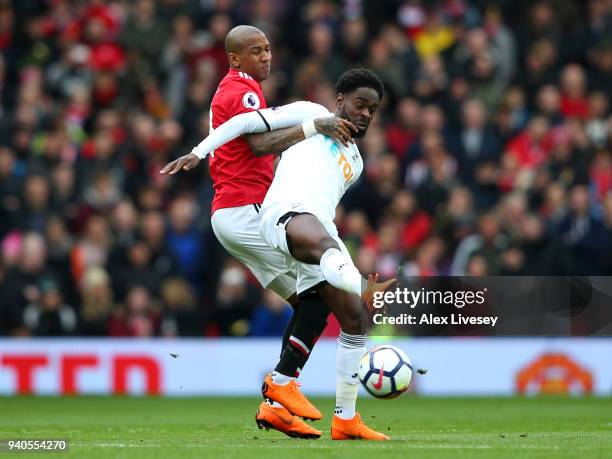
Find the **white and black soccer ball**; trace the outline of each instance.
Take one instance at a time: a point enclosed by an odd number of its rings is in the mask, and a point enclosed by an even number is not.
[[[394,398],[400,395],[408,389],[412,380],[413,371],[411,362],[407,355],[400,349],[394,346],[388,345],[379,345],[367,351],[361,359],[359,369],[359,378],[364,387],[371,395],[377,398]]]

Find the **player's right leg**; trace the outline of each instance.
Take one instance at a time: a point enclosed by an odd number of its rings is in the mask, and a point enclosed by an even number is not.
[[[362,421],[355,409],[356,401],[359,387],[358,374],[359,361],[366,350],[367,330],[367,311],[359,296],[339,289],[326,282],[318,265],[299,263],[297,271],[298,275],[297,290],[301,297],[311,289],[315,288],[321,299],[328,304],[340,323],[341,327],[336,356],[336,408],[332,423],[332,439],[358,439],[381,440],[389,439],[385,435],[368,428]],[[336,237],[334,241],[342,252],[348,256],[348,252],[341,240]],[[373,291],[374,279],[371,275],[366,291]],[[284,237],[288,240],[282,233],[284,228],[274,231],[274,235]],[[294,411],[290,400],[283,403],[289,410]]]
[[[302,262],[297,264],[298,281],[296,290],[301,294],[314,287],[321,298],[328,305],[340,323],[342,331],[338,340],[337,355],[337,387],[336,410],[332,423],[332,437],[336,439],[355,438],[383,440],[388,437],[368,428],[362,422],[355,408],[358,389],[358,368],[360,359],[366,350],[367,330],[367,313],[359,295],[361,293],[386,289],[394,280],[384,284],[377,284],[371,276],[363,292],[361,288],[361,276],[352,263],[350,256],[341,240],[330,235],[317,217],[309,213],[286,212],[286,206],[273,206],[264,209],[261,227],[262,238],[272,247]],[[351,294],[350,288],[345,291],[333,286],[331,281],[322,274],[323,267],[315,264],[331,248],[335,248],[356,272],[359,279],[359,290]],[[331,225],[329,230],[336,234],[335,228]],[[284,405],[291,411],[291,406]]]

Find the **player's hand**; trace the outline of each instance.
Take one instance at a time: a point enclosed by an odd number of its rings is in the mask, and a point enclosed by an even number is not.
[[[351,122],[347,120],[335,116],[331,117],[318,118],[314,120],[315,127],[318,133],[323,134],[338,140],[347,148],[349,143],[354,143],[353,134],[358,132],[358,128]]]
[[[160,174],[164,175],[168,174],[173,175],[180,171],[181,169],[187,171],[195,168],[199,164],[200,160],[195,154],[189,152],[189,154],[182,156],[175,160],[169,163],[160,170]]]

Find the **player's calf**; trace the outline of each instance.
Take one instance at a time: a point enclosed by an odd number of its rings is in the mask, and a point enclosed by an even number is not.
[[[323,302],[315,291],[300,294],[300,305],[296,310],[292,319],[291,326],[287,331],[283,340],[283,347],[279,361],[275,369],[275,373],[289,377],[297,377],[308,360],[311,351],[319,337],[327,325],[327,321],[330,311],[326,304]]]

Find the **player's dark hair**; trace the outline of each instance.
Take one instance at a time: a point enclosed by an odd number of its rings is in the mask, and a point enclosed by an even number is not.
[[[378,94],[380,100],[382,100],[384,93],[384,85],[380,79],[372,70],[364,68],[353,68],[343,73],[338,79],[336,83],[336,91],[339,93],[348,93],[362,87],[366,87],[374,89]]]

